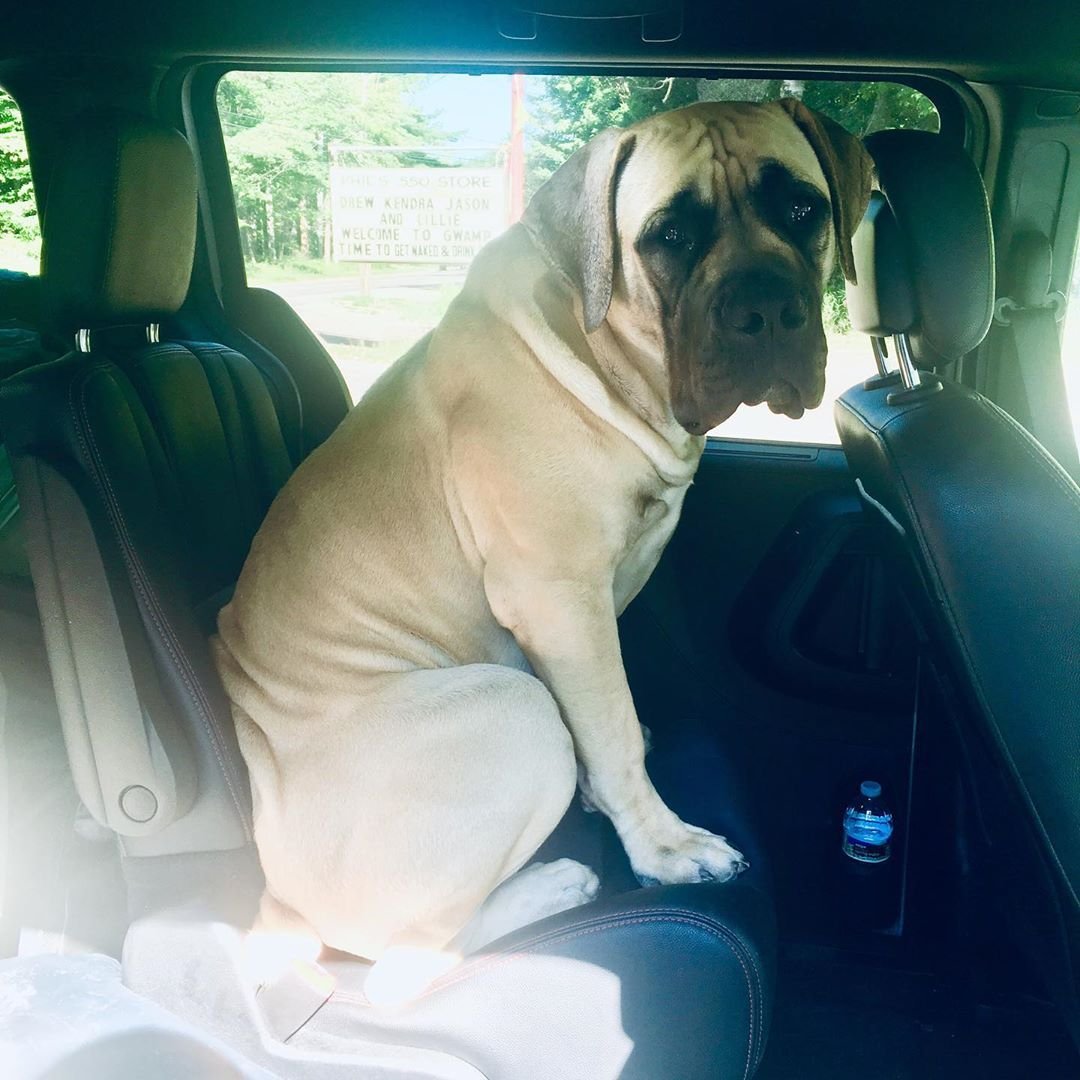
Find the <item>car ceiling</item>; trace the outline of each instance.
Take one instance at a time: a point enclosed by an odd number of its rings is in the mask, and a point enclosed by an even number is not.
[[[507,40],[497,32],[495,3],[485,0],[385,0],[150,0],[140,5],[127,0],[93,0],[77,4],[38,0],[6,6],[0,56],[10,60],[77,56],[169,66],[194,58],[302,62],[317,59],[350,62],[502,66],[585,65],[646,65],[664,68],[725,64],[753,68],[834,67],[946,71],[972,81],[1024,84],[1057,89],[1080,89],[1080,4],[1073,0],[986,0],[904,0],[894,3],[826,0],[685,0],[683,32],[677,42],[643,44],[640,18],[594,20],[542,18],[534,41]],[[633,8],[635,0],[578,0],[576,11],[623,6]],[[561,0],[509,0],[526,8],[552,10]],[[636,0],[642,8],[679,0]]]

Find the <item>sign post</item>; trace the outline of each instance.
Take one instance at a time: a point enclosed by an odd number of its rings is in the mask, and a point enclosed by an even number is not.
[[[525,205],[525,145],[524,140],[525,118],[524,95],[524,74],[516,73],[511,76],[511,135],[508,159],[508,168],[510,183],[510,222],[516,222],[522,217]]]

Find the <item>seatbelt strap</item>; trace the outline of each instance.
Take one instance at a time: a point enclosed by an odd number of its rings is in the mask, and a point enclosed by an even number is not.
[[[1020,377],[1031,432],[1061,465],[1072,474],[1076,476],[1078,461],[1062,366],[1057,314],[1060,305],[1056,304],[1038,308],[1008,308],[1002,313],[1009,321],[1002,329],[1011,339],[1011,348],[1003,351],[1003,357],[1010,359]]]
[[[1041,233],[1029,232],[1017,237],[1011,250],[1012,296],[999,296],[994,308],[995,334],[1001,347],[996,352],[1005,379],[1011,371],[1019,376],[1020,388],[1026,407],[1029,430],[1060,464],[1075,477],[1080,471],[1080,465],[1069,407],[1062,364],[1059,325],[1065,314],[1065,296],[1049,289],[1052,254],[1048,240]]]

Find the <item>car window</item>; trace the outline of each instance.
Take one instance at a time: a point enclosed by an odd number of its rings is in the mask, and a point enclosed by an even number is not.
[[[886,82],[670,78],[636,76],[245,72],[230,72],[219,84],[218,103],[229,159],[249,284],[278,291],[321,337],[339,365],[355,399],[425,331],[436,324],[463,281],[470,259],[486,241],[517,219],[527,199],[562,162],[600,130],[701,100],[770,100],[794,95],[859,135],[896,126],[938,130],[938,115],[930,99],[912,88]],[[798,421],[745,405],[713,434],[740,439],[837,443],[830,400],[873,369],[869,341],[849,331],[842,279],[836,275],[826,294],[825,311],[830,353],[825,402]]]
[[[1080,449],[1080,246],[1074,259],[1072,277],[1067,299],[1066,313],[1063,330],[1061,358],[1076,445]]]
[[[0,87],[0,270],[34,274],[38,273],[40,250],[40,233],[20,110],[12,98]]]
[[[23,288],[28,276],[38,274],[40,250],[40,233],[20,110],[12,98],[0,87],[0,379],[27,362],[44,359],[36,332],[19,321],[14,312],[19,307],[7,301]],[[10,463],[5,446],[0,442],[0,580],[28,577],[29,571],[24,548],[19,507]]]

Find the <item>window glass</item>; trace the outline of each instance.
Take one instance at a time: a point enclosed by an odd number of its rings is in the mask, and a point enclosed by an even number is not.
[[[0,270],[17,271],[34,274],[38,273],[40,250],[40,234],[21,115],[13,99],[0,88]]]
[[[1074,260],[1072,278],[1067,299],[1066,317],[1064,322],[1061,358],[1076,445],[1080,449],[1080,246]]]
[[[0,88],[0,289],[8,282],[21,280],[25,274],[36,274],[39,268],[40,238],[29,166],[20,113],[13,99]],[[25,554],[18,500],[6,448],[0,443],[0,580],[29,577],[29,569]],[[35,333],[10,317],[10,312],[0,304],[0,351],[13,350],[16,355],[29,355],[37,350],[38,341]]]
[[[220,81],[218,102],[230,163],[249,283],[278,291],[324,340],[357,400],[378,375],[439,319],[463,282],[470,258],[485,241],[516,219],[525,201],[569,155],[605,127],[623,126],[650,114],[702,100],[768,100],[794,95],[859,135],[898,125],[937,131],[938,117],[931,100],[909,87],[879,82],[668,78],[629,76],[233,72]],[[826,323],[830,349],[826,402],[799,421],[744,406],[714,434],[735,438],[836,443],[830,400],[873,369],[869,342],[849,333],[842,279],[835,277],[826,296]]]

